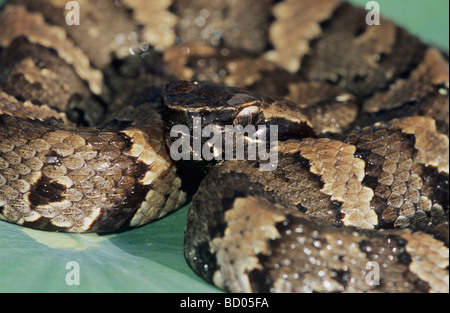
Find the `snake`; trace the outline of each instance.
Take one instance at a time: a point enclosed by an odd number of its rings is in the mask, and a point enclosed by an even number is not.
[[[138,227],[166,216],[190,200],[185,232],[184,252],[187,263],[198,276],[228,292],[449,292],[448,210],[449,206],[449,56],[382,16],[377,23],[369,11],[338,0],[188,0],[77,0],[9,0],[0,10],[0,219],[26,227],[59,232],[114,232]],[[237,141],[231,145],[232,158],[223,158],[224,150],[195,135],[198,126],[215,131],[221,144],[226,136],[227,126],[258,127],[257,133],[243,133],[245,150],[257,142],[276,160],[268,169],[265,156],[237,158]],[[172,148],[180,138],[187,138],[187,158],[175,160]],[[271,126],[277,126],[273,146],[259,139],[267,138]],[[199,145],[213,156],[208,159],[197,150]],[[177,125],[182,127],[178,137],[171,134]]]

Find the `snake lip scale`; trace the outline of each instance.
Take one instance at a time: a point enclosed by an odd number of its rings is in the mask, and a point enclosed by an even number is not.
[[[0,11],[0,220],[32,228],[68,232],[109,232],[147,224],[179,208],[192,195],[186,224],[184,250],[187,263],[197,275],[220,288],[232,292],[449,292],[449,239],[449,71],[448,56],[383,17],[378,25],[366,25],[366,10],[335,0],[223,0],[99,1],[77,0],[80,10],[69,12],[78,16],[80,23],[67,23],[66,0],[8,0]],[[268,129],[276,125],[276,164],[267,171],[260,170],[268,161],[263,157],[228,160],[224,150],[214,150],[216,160],[203,159],[197,147],[211,147],[210,136],[191,141],[198,126],[215,130],[218,146],[227,147],[227,126]],[[190,143],[184,147],[186,159],[173,160],[170,149],[179,138],[169,135],[178,124]],[[241,146],[248,150],[255,140],[248,133]],[[237,134],[232,135],[232,149],[238,151]]]

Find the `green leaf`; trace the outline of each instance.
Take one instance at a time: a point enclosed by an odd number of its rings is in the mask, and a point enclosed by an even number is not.
[[[95,234],[72,234],[41,231],[26,228],[4,222],[0,222],[0,292],[219,292],[216,288],[206,283],[194,274],[185,261],[183,251],[184,232],[187,210],[187,206],[163,219],[139,228],[114,234],[101,235]],[[73,285],[73,267],[69,266],[73,260],[79,267],[79,285]]]

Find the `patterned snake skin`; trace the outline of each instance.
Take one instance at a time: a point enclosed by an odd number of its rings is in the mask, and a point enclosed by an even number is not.
[[[186,261],[199,276],[223,289],[234,292],[449,292],[449,239],[449,66],[447,57],[384,18],[379,25],[366,25],[367,11],[335,0],[217,0],[120,0],[76,1],[80,8],[80,25],[66,23],[74,7],[67,8],[64,0],[11,0],[0,10],[0,219],[28,227],[69,232],[106,232],[146,224],[180,207],[186,200],[186,192],[195,192],[188,214],[185,244]],[[271,171],[260,171],[263,160],[194,161],[194,147],[189,147],[192,160],[173,161],[169,150],[175,139],[168,134],[175,125],[185,125],[192,133],[194,117],[200,117],[202,127],[209,125],[223,133],[225,125],[278,125],[277,164]]]

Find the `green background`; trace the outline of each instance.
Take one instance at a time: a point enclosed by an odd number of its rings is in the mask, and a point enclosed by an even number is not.
[[[394,20],[399,24],[418,36],[424,41],[440,48],[448,53],[449,49],[449,0],[444,0],[378,0],[381,16]],[[368,1],[364,0],[351,0],[350,2],[364,7]]]
[[[205,283],[194,274],[187,265],[183,256],[183,244],[185,221],[187,213],[187,206],[163,219],[140,228],[129,231],[101,236],[94,234],[83,235],[46,232],[27,229],[0,221],[0,292],[215,292],[219,290]],[[379,0],[382,16],[393,19],[426,41],[439,47],[448,52],[449,42],[449,0],[411,0],[405,1]],[[80,269],[80,285],[66,285],[66,277],[70,275],[71,268],[66,269],[66,264],[71,261],[78,262]],[[354,0],[353,3],[364,6],[367,1]]]

